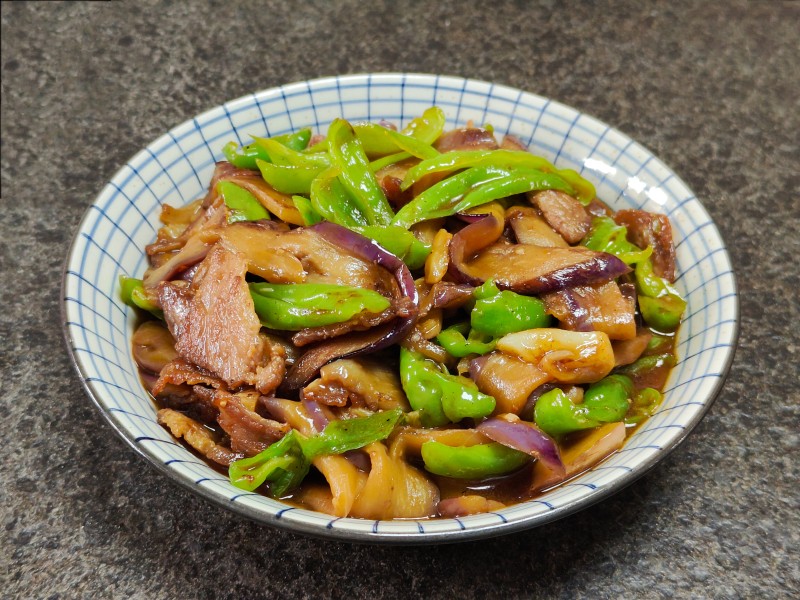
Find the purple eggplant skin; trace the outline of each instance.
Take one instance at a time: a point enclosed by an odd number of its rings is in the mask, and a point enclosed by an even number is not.
[[[517,283],[512,281],[506,286],[500,281],[496,282],[499,288],[527,294],[541,294],[563,289],[609,281],[630,272],[631,268],[614,255],[599,252],[579,263],[562,267],[534,279]]]

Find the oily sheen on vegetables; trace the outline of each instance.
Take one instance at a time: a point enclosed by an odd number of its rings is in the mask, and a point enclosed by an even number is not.
[[[146,250],[150,265],[139,277],[122,277],[119,294],[141,316],[131,347],[143,381],[158,406],[158,422],[205,460],[228,472],[232,485],[339,517],[390,519],[451,517],[496,510],[533,497],[592,466],[622,447],[628,433],[656,410],[669,369],[675,364],[674,336],[686,304],[674,287],[675,255],[668,218],[632,209],[615,213],[597,198],[591,181],[530,153],[512,135],[498,140],[489,126],[445,130],[445,113],[433,106],[400,130],[388,123],[353,123],[336,118],[326,133],[304,129],[280,136],[226,144],[205,196],[183,207],[163,206],[161,229]]]

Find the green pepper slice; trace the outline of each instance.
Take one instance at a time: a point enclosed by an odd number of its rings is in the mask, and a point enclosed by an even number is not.
[[[551,325],[552,318],[546,311],[545,303],[537,298],[523,295],[508,290],[500,291],[493,280],[488,280],[472,292],[476,300],[470,315],[471,327],[478,332],[497,338],[501,337],[507,334],[530,329],[547,327]]]
[[[240,221],[255,221],[263,219],[270,219],[269,213],[259,201],[247,190],[229,181],[222,180],[217,183],[217,191],[222,197],[225,204],[229,208],[227,222],[232,223]]]
[[[412,408],[419,412],[422,424],[426,427],[434,427],[443,425],[449,422],[457,422],[465,418],[482,418],[492,413],[496,405],[495,398],[481,393],[470,379],[449,374],[433,361],[426,359],[422,354],[400,347],[400,371],[401,383]]]
[[[369,162],[362,146],[351,125],[343,119],[335,119],[328,130],[329,152],[332,164],[339,169],[338,178],[351,195],[360,211],[367,219],[369,225],[386,225],[390,223],[394,214],[382,190],[369,166]]]
[[[530,462],[531,457],[524,453],[507,447],[495,442],[470,446],[449,446],[431,439],[420,447],[424,465],[426,470],[437,475],[461,479],[480,479],[493,476],[505,475],[518,469]]]
[[[377,292],[367,289],[329,284],[290,284],[250,283],[249,287],[257,315],[264,326],[271,329],[292,331],[344,322],[363,312],[379,313],[387,309],[391,304],[389,300]]]

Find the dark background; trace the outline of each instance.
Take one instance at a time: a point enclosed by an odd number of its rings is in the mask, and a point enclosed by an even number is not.
[[[2,3],[2,184],[0,220],[0,353],[4,439],[0,449],[0,596],[32,598],[253,598],[257,597],[428,598],[541,597],[572,598],[775,598],[800,594],[800,500],[798,490],[800,322],[800,176],[798,172],[800,116],[800,1],[668,2],[416,2],[216,2]],[[654,470],[611,499],[552,525],[495,539],[458,545],[391,548],[316,541],[247,522],[170,483],[120,441],[85,395],[69,360],[60,325],[60,277],[68,246],[84,211],[109,179],[133,154],[174,125],[230,99],[272,86],[325,75],[384,71],[410,71],[460,75],[513,86],[558,100],[609,123],[651,149],[687,182],[711,213],[729,246],[741,293],[741,337],[730,376],[713,408],[686,441]]]

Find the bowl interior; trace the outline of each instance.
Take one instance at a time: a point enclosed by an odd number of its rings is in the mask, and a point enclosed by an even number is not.
[[[259,521],[307,533],[343,539],[412,543],[416,541],[452,541],[499,534],[548,522],[602,499],[637,478],[675,447],[701,419],[720,387],[732,359],[738,328],[738,300],[731,264],[720,234],[704,208],[680,178],[642,146],[596,119],[534,94],[479,81],[427,75],[382,74],[336,77],[288,85],[235,100],[177,126],[133,157],[111,180],[85,214],[69,253],[64,280],[64,320],[66,337],[77,369],[88,393],[117,432],[138,452],[172,479],[217,503]],[[340,116],[352,121],[385,119],[401,126],[434,104],[446,112],[448,129],[471,122],[492,125],[498,137],[510,132],[559,166],[576,169],[596,184],[598,196],[616,209],[639,208],[667,214],[672,221],[677,250],[678,288],[688,302],[687,316],[676,343],[680,362],[671,373],[661,408],[628,441],[622,450],[588,472],[537,499],[491,513],[455,519],[376,522],[330,516],[296,508],[256,494],[242,492],[180,445],[155,420],[155,407],[141,385],[129,348],[135,315],[117,296],[118,275],[141,276],[147,266],[143,248],[155,238],[162,204],[182,205],[203,195],[226,141],[246,142],[250,135],[273,136],[305,127],[324,133],[332,120]]]

